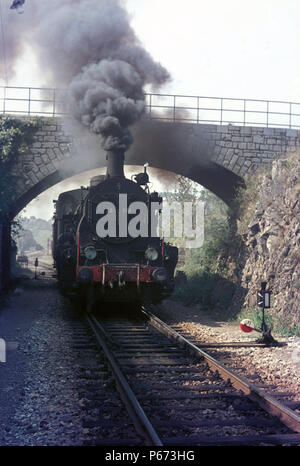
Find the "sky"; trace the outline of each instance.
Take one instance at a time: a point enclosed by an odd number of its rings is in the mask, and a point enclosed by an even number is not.
[[[184,0],[124,0],[131,17],[131,24],[140,40],[148,52],[170,72],[172,79],[160,89],[160,93],[257,99],[278,100],[300,102],[300,62],[299,58],[300,34],[300,0]],[[27,46],[25,55],[17,63],[15,76],[7,83],[12,86],[39,86],[43,84],[43,76],[36,63],[32,51]],[[0,0],[2,9],[10,4],[10,0]],[[0,85],[4,85],[4,76],[0,76]],[[28,206],[27,211],[34,214],[35,210]],[[4,24],[4,31],[9,28],[9,24]],[[44,195],[49,199],[50,192]],[[24,8],[26,12],[26,0]]]
[[[131,23],[139,38],[152,57],[166,66],[173,79],[162,88],[161,92],[189,95],[246,98],[292,101],[300,102],[300,62],[299,57],[300,35],[300,0],[184,0],[123,0],[132,18]],[[27,47],[27,53],[19,63],[16,77],[9,82],[10,85],[39,86],[43,80],[30,51]],[[0,0],[3,8],[10,4],[10,0]],[[48,2],[51,9],[50,0],[39,0]],[[10,26],[6,24],[4,29]]]

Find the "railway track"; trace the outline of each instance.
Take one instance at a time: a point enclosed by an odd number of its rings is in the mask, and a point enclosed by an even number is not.
[[[137,444],[163,446],[234,445],[300,445],[300,416],[258,387],[237,375],[161,321],[145,308],[141,316],[130,319],[124,318],[101,318],[96,315],[88,315],[87,320],[97,342],[104,352],[116,382],[117,388],[130,416],[138,434]],[[119,445],[118,439],[113,439],[103,445]]]

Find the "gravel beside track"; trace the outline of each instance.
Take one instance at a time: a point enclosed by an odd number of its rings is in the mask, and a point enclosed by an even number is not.
[[[117,438],[129,445],[132,439],[137,443],[137,436],[122,402],[119,397],[110,374],[99,350],[89,338],[87,326],[75,313],[69,301],[60,295],[56,287],[56,281],[48,276],[42,278],[27,280],[25,286],[19,286],[12,295],[8,303],[0,312],[0,322],[1,336],[7,343],[7,362],[0,364],[0,446],[89,445],[100,439],[109,443],[111,438]]]
[[[98,317],[103,333],[112,345],[112,351],[141,405],[164,446],[203,445],[264,445],[283,444],[288,445],[299,444],[300,436],[282,424],[278,420],[259,407],[259,405],[238,389],[234,388],[225,375],[225,380],[209,368],[203,355],[200,360],[172,342],[163,334],[146,321],[117,318],[105,319]]]
[[[34,280],[32,271],[22,280],[7,302],[0,308],[0,336],[7,343],[7,362],[0,364],[0,445],[140,445],[144,442],[137,434],[115,387],[115,383],[104,356],[95,345],[95,341],[84,320],[79,317],[72,303],[58,293],[51,266],[41,258],[38,279]],[[253,412],[253,419],[245,415],[250,400],[237,398],[236,391],[201,365],[194,362],[171,343],[165,343],[166,354],[151,355],[161,337],[147,336],[137,322],[136,340],[128,344],[125,330],[124,348],[116,349],[129,381],[136,388],[139,399],[167,445],[196,444],[202,435],[204,443],[214,444],[215,420],[217,416],[220,426],[219,435],[223,438],[248,434],[250,444],[252,435],[257,433],[257,415],[262,421],[260,434],[275,432],[273,420],[260,411]],[[278,338],[287,345],[276,348],[210,348],[206,351],[228,367],[260,386],[299,413],[299,364],[295,358],[298,340]],[[156,315],[192,340],[196,344],[255,340],[255,336],[242,334],[238,326],[214,321],[205,312],[168,300],[154,310]],[[113,323],[110,329],[119,339],[120,333]],[[211,393],[212,386],[219,395],[214,399]],[[126,356],[134,353],[134,365]],[[177,354],[179,359],[175,363],[170,357]],[[285,427],[279,433],[290,433]],[[139,337],[143,345],[139,349]],[[201,410],[198,404],[201,397]]]
[[[290,402],[290,407],[300,414],[300,339],[296,337],[281,337],[275,334],[275,338],[285,346],[277,347],[254,347],[236,348],[232,347],[224,348],[209,348],[205,351],[230,368],[250,381],[261,386],[267,392],[283,403]],[[241,331],[238,324],[212,320],[208,311],[203,311],[195,306],[186,306],[171,300],[167,300],[161,305],[156,307],[155,312],[157,316],[196,344],[210,343],[253,342],[260,336],[255,331],[247,335]]]

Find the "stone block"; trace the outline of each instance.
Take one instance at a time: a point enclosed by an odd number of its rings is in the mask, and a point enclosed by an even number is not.
[[[226,158],[229,162],[231,160],[234,155],[234,150],[232,149],[228,149],[226,153]],[[235,156],[238,158],[238,155]]]
[[[253,138],[253,143],[258,143],[260,144],[264,142],[264,137],[260,135],[254,135]]]
[[[43,142],[42,145],[43,148],[51,148],[58,147],[58,143],[56,142]]]
[[[231,159],[229,164],[229,168],[232,168],[234,166],[238,159],[239,158],[237,154],[235,154]]]
[[[44,163],[46,164],[50,161],[49,160],[48,154],[43,154],[41,157]]]
[[[47,134],[46,131],[37,131],[35,134],[35,136],[37,136],[40,141],[39,137],[44,136]]]
[[[56,138],[54,135],[48,136],[50,135],[44,137],[44,142],[55,142]]]
[[[52,163],[52,161],[50,162],[46,165],[46,167],[49,173],[52,173],[56,171],[56,169]]]
[[[45,176],[48,176],[49,174],[49,172],[46,166],[47,165],[42,165],[40,168],[41,173]]]
[[[28,175],[33,184],[37,184],[40,180],[39,179],[33,171],[29,173],[28,174]]]
[[[47,150],[47,154],[51,161],[52,160],[56,158],[56,153],[55,155],[54,149],[51,148]]]
[[[246,127],[242,127],[241,130],[241,134],[246,135],[246,134],[248,135],[252,133],[252,127],[244,126]]]
[[[39,148],[32,148],[31,147],[30,152],[35,155],[37,154],[40,154],[41,153],[41,149]]]
[[[53,150],[55,154],[56,157],[60,160],[61,160],[65,157],[64,156],[59,147],[58,148],[54,148]]]
[[[219,132],[224,133],[228,133],[229,131],[229,127],[224,125],[218,125],[216,129],[218,133]]]
[[[35,156],[34,159],[34,161],[37,166],[39,166],[43,164],[43,160],[41,159],[41,155],[37,156]]]
[[[42,127],[43,131],[54,132],[58,131],[57,130],[57,126],[55,125],[46,125]]]
[[[22,156],[22,160],[25,162],[30,162],[34,160],[34,155],[32,154],[25,154]]]
[[[298,137],[300,133],[298,130],[294,129],[287,129],[286,132],[286,136],[289,137]]]
[[[275,132],[274,128],[265,128],[263,129],[264,135],[268,136],[272,136],[276,133]]]

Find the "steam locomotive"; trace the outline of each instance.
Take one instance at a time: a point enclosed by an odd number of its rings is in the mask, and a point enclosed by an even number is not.
[[[157,303],[172,293],[174,284],[174,272],[178,258],[178,249],[166,242],[158,234],[159,217],[162,206],[162,199],[157,192],[150,192],[147,170],[128,179],[124,175],[124,151],[108,151],[106,156],[107,166],[106,176],[98,176],[91,179],[89,188],[82,188],[62,193],[56,202],[53,226],[53,255],[59,287],[64,293],[78,297],[86,312],[91,312],[96,303],[109,302],[130,303],[135,306]]]

